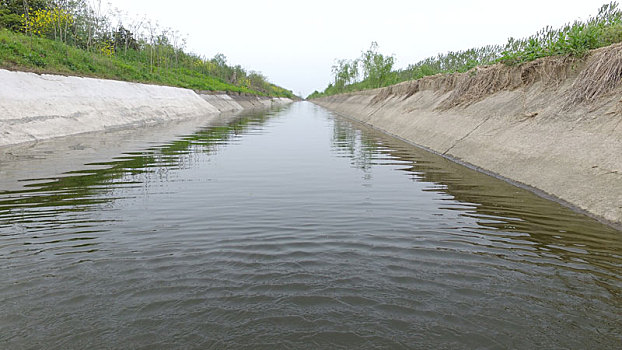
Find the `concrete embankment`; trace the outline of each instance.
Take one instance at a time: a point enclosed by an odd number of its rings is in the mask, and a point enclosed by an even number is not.
[[[181,119],[201,117],[208,119],[216,117],[220,113],[293,102],[286,98],[271,98],[254,96],[217,94],[203,94],[187,89],[99,79],[29,73],[0,70],[0,147],[63,136],[131,127]]]
[[[467,73],[429,77],[384,88],[320,98],[312,102],[438,153],[551,196],[619,227],[622,223],[622,91],[619,83],[622,75],[622,46],[616,45],[594,51],[586,59],[547,58],[513,67],[498,65],[478,68]]]

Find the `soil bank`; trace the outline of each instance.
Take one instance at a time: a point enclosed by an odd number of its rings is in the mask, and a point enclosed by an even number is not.
[[[100,79],[9,71],[0,69],[0,147],[58,137],[84,133],[127,128],[189,118],[203,117],[209,119],[216,117],[219,113],[280,104],[292,103],[291,99],[240,95],[214,94],[201,94],[188,89]]]
[[[619,83],[622,76],[622,46],[618,44],[591,52],[588,57],[580,60],[566,57],[545,58],[513,67],[498,65],[477,68],[466,73],[432,76],[383,88],[325,97],[313,100],[316,104],[463,163],[531,188],[568,204],[619,227],[622,221],[622,90]]]

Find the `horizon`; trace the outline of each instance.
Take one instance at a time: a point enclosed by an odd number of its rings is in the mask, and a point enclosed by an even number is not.
[[[179,0],[173,8],[168,2],[139,0],[125,1],[111,0],[104,10],[120,9],[126,19],[144,16],[162,26],[177,30],[187,37],[186,51],[207,57],[222,53],[227,57],[229,64],[240,65],[246,69],[259,72],[272,82],[304,98],[314,91],[322,91],[332,80],[331,68],[337,59],[354,59],[374,41],[379,44],[379,52],[396,58],[395,69],[404,68],[430,56],[488,45],[505,44],[510,37],[519,38],[530,36],[546,26],[558,27],[576,20],[584,20],[596,14],[599,8],[607,2],[590,0],[578,2],[555,1],[546,3],[533,1],[501,6],[490,0],[462,2],[453,0],[440,4],[390,0],[378,8],[366,3],[348,1],[336,3],[320,0],[302,11],[294,9],[289,2],[278,0],[261,2],[242,0],[234,4],[222,2],[199,4],[186,0]],[[413,37],[417,33],[426,33],[420,37]],[[225,14],[230,15],[210,15],[210,13]],[[208,29],[202,29],[207,23]]]

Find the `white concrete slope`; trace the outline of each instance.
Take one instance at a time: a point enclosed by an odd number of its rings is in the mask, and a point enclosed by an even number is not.
[[[215,117],[221,112],[293,102],[288,99],[275,99],[252,96],[230,96],[225,94],[211,95],[199,95],[188,89],[99,79],[8,71],[0,69],[0,147],[9,145],[83,133],[125,128],[187,118],[205,117],[207,120]]]
[[[527,185],[621,227],[622,219],[622,90],[619,86],[590,101],[575,103],[568,99],[583,85],[592,86],[600,82],[583,73],[598,63],[596,54],[584,62],[573,62],[554,65],[549,61],[543,60],[516,67],[490,67],[483,70],[450,76],[434,76],[385,88],[351,93],[317,99],[313,102],[418,145],[510,180]],[[609,54],[622,56],[621,47],[614,47]],[[456,103],[456,95],[463,99]]]

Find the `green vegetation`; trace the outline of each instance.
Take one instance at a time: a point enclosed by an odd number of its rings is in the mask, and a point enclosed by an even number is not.
[[[0,0],[0,68],[47,73],[85,76],[174,86],[200,90],[237,92],[271,96],[294,97],[292,92],[270,83],[259,73],[245,70],[239,65],[231,66],[224,55],[218,54],[209,59],[184,51],[186,41],[178,32],[168,28],[161,28],[156,23],[143,19],[135,19],[129,23],[123,23],[120,13],[116,13],[118,24],[114,26],[110,23],[113,15],[104,15],[89,6],[86,0]]]
[[[377,52],[378,46],[377,42],[372,42],[370,48],[366,51],[362,52],[360,58],[352,60],[338,60],[336,65],[331,68],[334,76],[334,83],[329,84],[323,93],[315,92],[308,96],[309,99],[323,96],[332,95],[344,92],[362,90],[381,87],[396,83],[396,74],[392,69],[395,60],[393,56],[386,56]],[[359,81],[359,72],[362,72],[363,79]]]
[[[583,57],[590,50],[622,42],[622,12],[615,1],[602,6],[596,15],[583,22],[577,21],[568,24],[558,29],[546,27],[530,37],[523,39],[510,38],[505,45],[493,45],[461,51],[447,53],[425,59],[404,69],[383,71],[386,66],[384,61],[376,60],[371,61],[376,70],[382,70],[383,74],[379,76],[364,75],[360,81],[358,71],[361,60],[339,60],[333,68],[334,81],[322,92],[316,91],[308,96],[309,99],[341,93],[381,87],[438,74],[449,74],[459,72],[466,72],[475,67],[499,63],[514,65],[549,56],[564,56]],[[375,52],[377,46],[374,42],[370,51],[374,51],[374,56],[385,57]],[[391,56],[391,66],[393,61]]]

